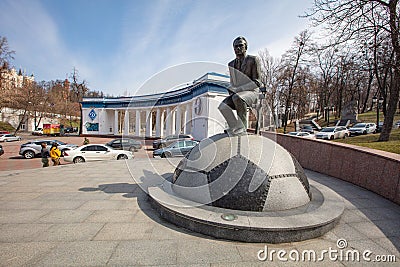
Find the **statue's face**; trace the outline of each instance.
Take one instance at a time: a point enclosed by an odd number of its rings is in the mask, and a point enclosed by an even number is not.
[[[246,52],[247,46],[246,42],[240,39],[241,40],[236,40],[233,45],[235,54],[237,56],[244,56]]]

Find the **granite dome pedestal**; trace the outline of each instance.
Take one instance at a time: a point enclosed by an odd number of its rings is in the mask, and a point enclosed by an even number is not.
[[[189,153],[180,163],[174,173],[172,189],[177,195],[189,200],[222,208],[250,211],[271,211],[284,210],[301,206],[307,204],[311,198],[308,180],[301,166],[289,152],[272,140],[256,135],[246,135],[230,137],[225,134],[220,134],[204,140]]]
[[[295,158],[281,146],[272,140],[258,135],[229,136],[225,134],[218,134],[202,141],[183,159],[179,163],[173,172],[172,182],[166,181],[162,186],[149,188],[149,194],[154,206],[164,218],[178,225],[194,231],[220,238],[251,242],[265,242],[276,243],[296,241],[317,237],[332,229],[339,219],[344,209],[343,203],[338,195],[329,189],[317,183],[310,184],[304,171]]]

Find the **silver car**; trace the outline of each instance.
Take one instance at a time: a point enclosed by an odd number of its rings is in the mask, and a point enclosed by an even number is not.
[[[374,123],[358,123],[349,129],[350,136],[351,135],[362,134],[375,133],[377,130],[376,124]]]
[[[16,141],[20,141],[21,139],[21,137],[20,136],[16,136],[13,134],[3,134],[1,135],[0,136],[0,142],[5,142]]]
[[[19,153],[22,156],[27,159],[30,159],[40,155],[41,151],[41,145],[42,143],[46,143],[48,149],[51,149],[50,148],[53,143],[57,143],[58,144],[58,148],[61,152],[63,157],[65,151],[67,151],[75,148],[79,146],[72,144],[68,144],[58,140],[33,140],[21,145]]]
[[[184,156],[192,150],[194,146],[195,146],[199,143],[197,141],[189,140],[181,140],[174,143],[173,143],[166,147],[158,149],[154,151],[153,152],[153,157],[158,156],[162,158],[178,156]]]
[[[171,144],[181,140],[194,140],[193,136],[188,134],[181,134],[177,135],[169,135],[162,139],[160,139],[153,141],[153,147],[154,149],[158,149],[169,146]]]

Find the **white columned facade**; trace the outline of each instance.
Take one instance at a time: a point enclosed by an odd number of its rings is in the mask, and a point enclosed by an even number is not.
[[[176,127],[176,112],[175,107],[174,109],[173,107],[170,115],[171,119],[171,123],[170,134],[174,134]]]
[[[166,112],[166,135],[170,135],[171,134],[172,124],[171,126],[172,122],[172,118],[171,109],[170,107],[167,107]]]
[[[185,129],[184,133],[186,134],[190,134],[192,129],[192,103],[188,103],[186,106],[185,115]]]
[[[181,130],[182,116],[182,114],[180,106],[178,106],[176,107],[176,111],[175,128],[175,134],[179,134]]]
[[[140,118],[141,113],[140,110],[136,110],[135,113],[135,136],[140,136],[140,132],[141,116]]]
[[[161,131],[163,124],[162,126],[161,119],[161,115],[162,111],[159,107],[156,111],[156,134],[155,132],[156,137],[161,137]]]
[[[146,123],[145,136],[147,137],[151,137],[152,135],[152,114],[151,110],[146,110]]]
[[[118,110],[114,110],[114,134],[117,135],[119,134],[118,115],[119,111]]]
[[[82,129],[83,133],[95,135],[111,134],[118,135],[134,135],[137,137],[144,137],[145,135],[149,137],[164,137],[168,135],[183,133],[188,134],[192,134],[195,138],[200,140],[214,134],[222,131],[219,122],[222,122],[222,116],[218,110],[218,105],[209,105],[208,99],[204,104],[202,109],[197,109],[194,104],[196,99],[203,99],[210,95],[215,101],[220,102],[225,98],[227,94],[226,89],[229,85],[229,76],[220,74],[208,73],[195,81],[196,86],[191,85],[181,89],[168,92],[162,95],[157,94],[151,95],[136,96],[129,100],[125,97],[117,98],[84,98],[82,101],[82,124],[89,126]],[[156,97],[160,99],[155,107],[153,100]],[[219,81],[222,83],[216,83],[213,81]],[[211,120],[215,124],[209,123]]]
[[[187,120],[188,112],[186,104],[184,107],[185,107],[185,110],[183,111],[182,122],[183,123],[182,128],[182,133],[186,133],[187,129],[186,130],[187,126]]]
[[[124,135],[129,135],[129,113],[128,109],[125,110],[124,123]]]
[[[160,137],[164,137],[164,128],[165,114],[164,110],[161,110],[160,126]]]

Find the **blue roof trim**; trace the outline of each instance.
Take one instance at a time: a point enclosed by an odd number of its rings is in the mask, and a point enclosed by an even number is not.
[[[86,101],[84,99],[81,103],[83,108],[110,108],[133,107],[147,107],[167,105],[177,104],[183,102],[187,101],[195,97],[203,94],[209,92],[219,93],[226,94],[228,93],[227,89],[229,85],[229,82],[219,81],[206,81],[195,84],[188,87],[170,92],[163,93],[150,95],[129,97],[111,98],[99,98],[97,99],[91,98]]]

